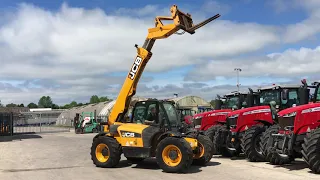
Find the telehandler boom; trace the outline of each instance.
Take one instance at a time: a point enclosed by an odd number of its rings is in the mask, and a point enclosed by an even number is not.
[[[175,107],[169,103],[163,101],[153,100],[142,101],[135,104],[130,122],[126,121],[124,117],[128,110],[131,99],[135,94],[137,85],[145,67],[152,55],[151,49],[157,39],[163,39],[167,38],[173,34],[181,34],[177,31],[182,30],[190,34],[194,34],[195,30],[220,17],[218,14],[196,25],[194,25],[190,14],[186,14],[178,10],[177,6],[173,5],[170,10],[171,12],[171,17],[156,16],[155,21],[155,27],[148,29],[148,35],[142,47],[135,46],[137,49],[137,55],[121,89],[114,106],[108,118],[107,123],[101,124],[104,125],[104,131],[96,135],[93,139],[91,150],[91,158],[96,166],[101,167],[114,167],[119,163],[122,152],[126,158],[132,161],[139,161],[151,157],[156,157],[158,165],[166,172],[182,172],[188,169],[193,161],[204,165],[212,158],[211,150],[212,145],[210,140],[203,135],[194,136],[179,130],[179,120]],[[151,125],[142,124],[139,122],[148,122],[147,113],[156,111],[156,117]],[[164,25],[161,20],[172,20],[173,24]]]

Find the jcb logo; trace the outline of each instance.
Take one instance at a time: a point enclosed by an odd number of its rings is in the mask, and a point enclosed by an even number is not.
[[[137,71],[138,70],[142,60],[142,58],[138,56],[137,57],[134,62],[130,72],[129,73],[129,77],[132,81],[134,79]]]
[[[130,132],[126,132],[121,134],[123,135],[121,136],[126,137],[135,137],[135,134]]]

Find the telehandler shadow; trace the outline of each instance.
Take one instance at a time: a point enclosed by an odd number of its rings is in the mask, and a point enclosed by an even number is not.
[[[22,141],[24,139],[35,139],[42,138],[41,136],[35,133],[18,133],[20,134],[15,134],[12,136],[0,136],[0,142],[18,141]]]
[[[130,161],[125,160],[121,161],[120,162],[118,166],[120,168],[132,166],[132,168],[144,169],[153,170],[160,170],[160,168],[157,163],[155,158],[151,158],[149,159],[145,159],[145,160],[138,163],[133,163]],[[208,162],[206,166],[202,166],[192,165],[187,173],[188,174],[193,173],[197,173],[202,171],[201,169],[202,167],[213,166],[219,165],[222,163],[216,162]]]
[[[245,160],[246,158],[244,154],[239,154],[241,155],[230,157],[228,157],[220,155],[214,155],[213,158],[216,159],[223,159],[238,160]]]

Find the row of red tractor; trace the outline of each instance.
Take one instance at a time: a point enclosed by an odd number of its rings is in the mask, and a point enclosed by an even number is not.
[[[307,84],[306,80],[301,80],[302,84],[292,85],[275,85],[260,88],[255,92],[249,88],[249,92],[244,93],[238,92],[233,92],[215,100],[215,109],[190,116],[185,116],[184,121],[188,124],[205,133],[213,141],[214,147],[214,154],[228,157],[237,156],[241,153],[244,153],[247,159],[252,162],[269,162],[274,165],[290,164],[296,158],[303,158],[313,172],[319,174],[320,172],[320,101],[320,82],[315,82],[310,85]]]

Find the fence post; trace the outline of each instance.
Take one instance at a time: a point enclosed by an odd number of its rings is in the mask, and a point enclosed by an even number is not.
[[[41,132],[41,125],[42,117],[41,113],[39,113],[40,115],[40,119],[39,117],[40,121],[40,125],[39,123],[40,127],[40,134]]]
[[[13,120],[14,122],[13,113],[12,111],[10,114],[10,135],[13,136],[14,132],[13,133],[14,129],[13,127],[14,123]]]

